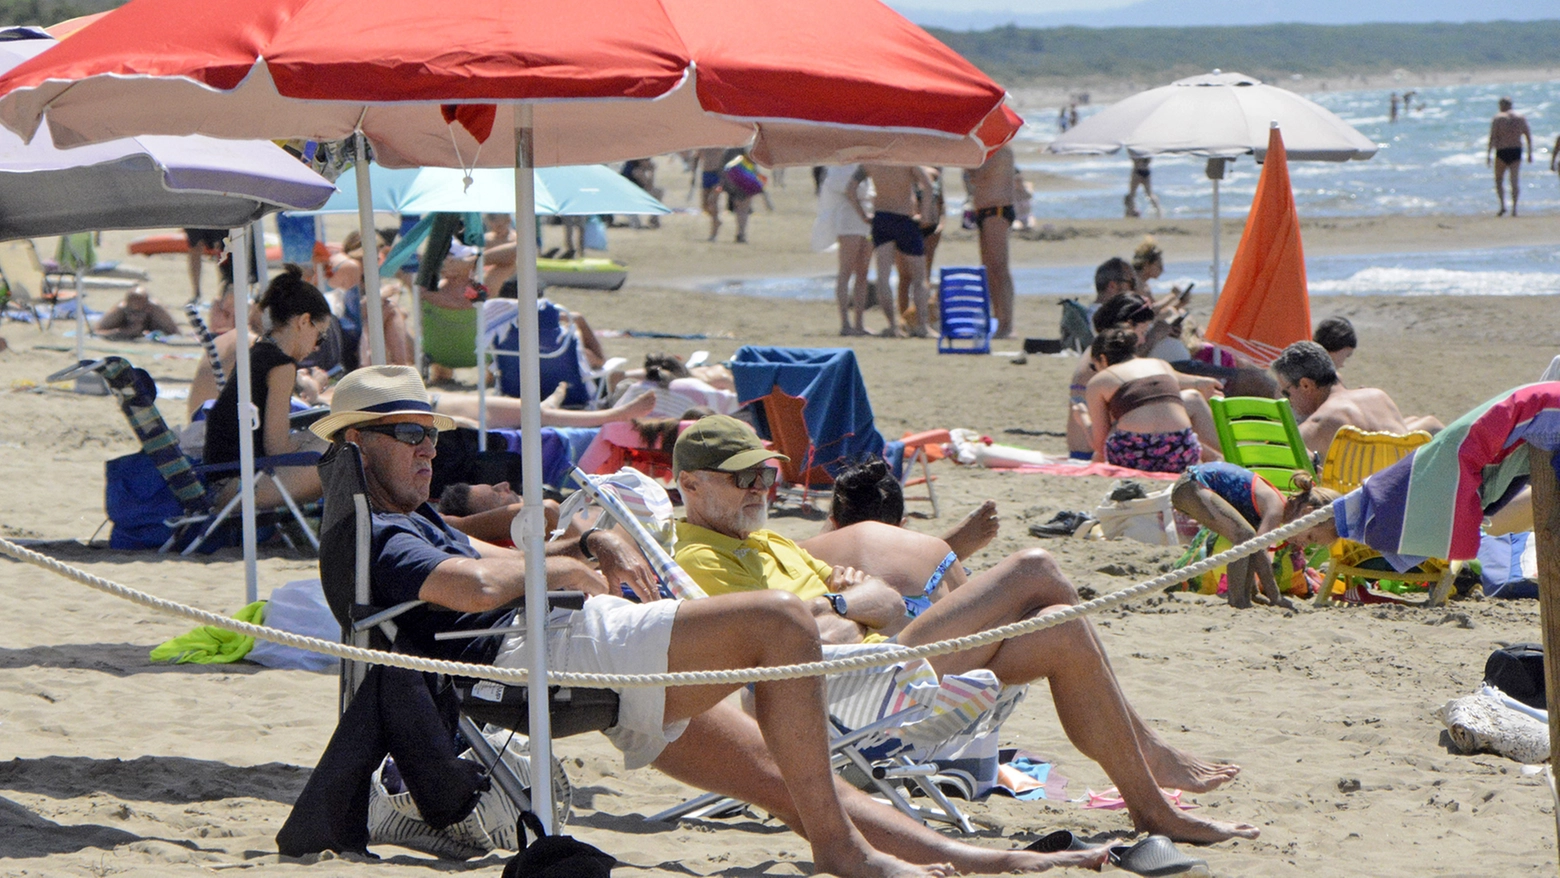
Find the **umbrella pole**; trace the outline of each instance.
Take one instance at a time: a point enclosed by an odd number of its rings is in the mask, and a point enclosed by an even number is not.
[[[1216,177],[1212,182],[1212,260],[1211,273],[1213,300],[1216,306],[1220,289],[1220,248],[1221,228],[1219,202],[1219,195],[1220,181]]]
[[[520,336],[520,387],[522,399],[522,467],[523,505],[520,513],[526,562],[526,633],[529,656],[529,751],[532,769],[531,805],[550,835],[555,831],[552,797],[552,756],[547,692],[545,532],[540,425],[540,365],[538,357],[539,331],[536,274],[532,109],[529,103],[515,104],[515,219],[521,224],[517,257],[517,275]]]
[[[232,380],[237,382],[239,431],[241,519],[242,525],[242,543],[245,565],[245,604],[257,601],[257,562],[253,428],[258,425],[258,414],[252,402],[251,356],[245,334],[241,332],[235,350],[236,367]],[[253,227],[241,227],[232,230],[230,242],[233,268],[235,313],[239,330],[247,329],[252,290],[248,282],[251,251],[248,237]],[[240,289],[246,291],[241,304],[237,294]]]
[[[76,294],[75,306],[76,326],[76,358],[78,362],[84,360],[84,341],[88,330],[85,315],[85,291],[84,274],[87,268],[78,256],[74,279]]]
[[[264,231],[263,220],[255,220],[251,226],[251,239],[253,246],[255,272],[257,288],[264,290],[269,284],[269,266],[264,239]]]
[[[384,365],[386,361],[382,297],[380,293],[378,239],[374,224],[371,186],[365,136],[359,128],[355,138],[356,154],[354,168],[357,190],[361,243],[363,250],[362,292],[367,306],[366,328],[370,338],[372,365]],[[371,252],[368,247],[371,242],[375,245]]]

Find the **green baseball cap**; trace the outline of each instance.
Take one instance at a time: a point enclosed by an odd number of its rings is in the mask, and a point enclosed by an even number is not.
[[[764,448],[760,439],[748,425],[737,419],[726,415],[711,415],[700,419],[682,433],[675,443],[673,453],[673,475],[688,471],[711,470],[734,472],[747,469],[765,461],[774,459],[788,461],[788,456]]]

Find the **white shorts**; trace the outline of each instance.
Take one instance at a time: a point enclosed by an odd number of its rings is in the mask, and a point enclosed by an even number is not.
[[[671,631],[679,600],[662,600],[641,604],[607,594],[588,598],[582,610],[553,610],[548,621],[548,672],[620,674],[666,674]],[[624,755],[625,768],[632,769],[648,765],[687,728],[688,721],[665,723],[665,687],[636,687],[616,690],[621,698],[617,724],[604,733]],[[527,664],[524,633],[507,635],[493,665],[501,667],[523,667]],[[524,624],[524,611],[516,612],[515,624]]]

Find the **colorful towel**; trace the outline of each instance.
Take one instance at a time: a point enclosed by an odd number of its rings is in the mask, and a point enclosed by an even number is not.
[[[1560,381],[1526,385],[1491,400],[1464,415],[1408,457],[1369,478],[1363,486],[1335,502],[1334,509],[1339,535],[1380,551],[1397,570],[1403,571],[1428,558],[1464,560],[1476,558],[1480,545],[1480,528],[1485,511],[1496,509],[1525,481],[1529,471],[1527,442],[1552,452],[1560,442]]]

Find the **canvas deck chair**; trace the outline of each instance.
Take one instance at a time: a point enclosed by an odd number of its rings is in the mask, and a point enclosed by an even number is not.
[[[31,314],[31,318],[41,329],[52,324],[62,291],[50,279],[37,255],[33,242],[27,239],[0,242],[0,274],[9,292],[9,298]]]
[[[434,768],[415,775],[425,782],[420,786],[409,776],[407,784],[429,824],[437,822],[430,812],[443,805],[453,814],[471,810],[467,801],[449,802],[476,789],[438,780],[438,767],[454,767],[450,729],[428,719],[430,710],[458,710],[455,727],[479,758],[481,769],[517,808],[529,809],[530,791],[481,732],[481,723],[526,732],[529,719],[528,686],[432,676],[343,661],[339,689],[342,718],[316,772],[310,780],[278,840],[287,855],[331,849],[339,842],[354,850],[367,844],[366,783],[386,752],[380,738],[366,743],[355,737],[357,717],[388,718],[384,737],[405,747],[398,767],[434,750]],[[319,468],[324,491],[319,570],[325,597],[342,628],[343,641],[365,648],[395,650],[396,617],[425,605],[419,600],[384,608],[373,601],[371,580],[372,514],[359,448],[351,443],[337,443],[320,459]],[[548,706],[554,738],[607,729],[616,722],[618,698],[611,690],[550,687]],[[550,592],[549,607],[580,607],[584,597],[581,593]],[[417,708],[410,718],[394,710],[402,701]],[[459,632],[458,638],[502,635],[498,632]],[[397,718],[408,718],[412,729],[396,726]],[[459,612],[438,610],[449,615],[452,625]]]
[[[851,462],[884,454],[885,442],[877,427],[853,350],[847,349],[817,349],[744,346],[737,351],[730,364],[740,404],[755,405],[755,427],[760,437],[773,443],[776,449],[791,459],[780,464],[783,481],[801,490],[804,504],[809,490],[832,486],[834,471]],[[897,474],[903,461],[891,461]]]
[[[142,446],[142,453],[154,466],[177,504],[153,531],[167,534],[158,551],[165,552],[182,545],[181,554],[188,555],[196,551],[224,527],[231,525],[240,500],[238,495],[218,509],[205,483],[205,477],[237,473],[238,463],[199,467],[182,450],[177,435],[167,425],[155,403],[157,389],[149,374],[117,356],[95,361],[85,361],[48,377],[49,382],[69,380],[87,373],[99,373],[117,400]],[[256,472],[272,472],[276,467],[310,465],[319,458],[316,454],[306,452],[257,458]],[[288,513],[316,552],[319,543],[301,508],[278,482]],[[261,524],[272,524],[282,519],[280,512],[260,518]],[[298,548],[285,528],[279,531],[291,547]]]
[[[1296,473],[1316,474],[1311,457],[1301,437],[1288,400],[1251,397],[1214,397],[1210,403],[1223,455],[1227,461],[1259,473],[1282,492],[1294,491],[1293,478]]]
[[[568,390],[563,402],[564,407],[582,409],[599,407],[605,399],[607,363],[601,370],[593,369],[585,357],[582,343],[572,321],[561,307],[545,298],[538,301],[541,390],[544,397],[551,394],[561,383],[568,383]],[[482,325],[485,338],[484,349],[495,358],[501,392],[509,396],[520,396],[519,362],[520,346],[518,326],[514,321],[518,306],[516,300],[501,298],[483,302]]]
[[[479,311],[475,308],[446,308],[424,301],[420,303],[421,317],[420,329],[424,364],[436,364],[451,368],[470,368],[477,365],[477,336]]]
[[[972,354],[990,354],[990,339],[993,331],[989,290],[985,268],[981,266],[968,267],[944,267],[940,269],[938,288],[939,334],[937,351],[941,354],[961,353]]]
[[[1449,596],[1461,563],[1429,558],[1410,572],[1397,572],[1387,565],[1380,554],[1361,543],[1341,538],[1331,546],[1324,572],[1324,582],[1315,599],[1316,606],[1326,607],[1334,600],[1370,602],[1369,583],[1385,581],[1425,584],[1430,590],[1423,604],[1428,607],[1439,606]],[[1369,476],[1395,463],[1432,438],[1428,432],[1416,431],[1406,434],[1365,431],[1346,424],[1339,429],[1330,445],[1318,479],[1319,485],[1345,494],[1361,486]],[[1334,594],[1336,585],[1340,580],[1346,585],[1341,594]],[[1401,602],[1383,596],[1382,601]]]

